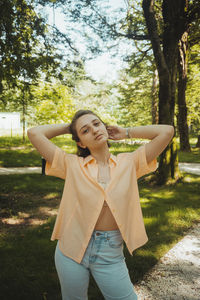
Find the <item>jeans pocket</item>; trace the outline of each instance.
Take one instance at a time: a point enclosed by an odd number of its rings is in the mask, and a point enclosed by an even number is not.
[[[112,237],[108,239],[108,243],[111,248],[120,248],[122,246],[123,242],[123,238],[121,237],[116,237],[118,238],[114,237]]]

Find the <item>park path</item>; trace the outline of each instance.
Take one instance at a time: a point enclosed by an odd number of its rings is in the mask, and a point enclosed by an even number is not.
[[[19,174],[37,173],[42,173],[42,168],[40,167],[12,167],[10,168],[0,168],[0,175],[4,175]]]
[[[141,281],[134,285],[134,287],[138,296],[138,300],[200,300],[200,222],[194,225],[186,234],[182,240],[180,241],[166,253],[152,269],[147,273],[145,275]],[[26,167],[24,168],[0,168],[0,175],[2,175],[32,173],[42,173],[42,167]],[[200,175],[200,163],[179,163],[180,170],[190,173]]]
[[[18,168],[0,168],[0,175],[4,175],[19,174],[23,174],[36,173],[41,174],[42,172],[42,167],[22,167]],[[179,166],[180,170],[186,172],[198,175],[200,175],[200,163],[179,163]]]
[[[41,175],[42,169],[41,167],[16,167],[14,168],[0,168],[0,175],[18,174],[29,173],[40,173]],[[198,175],[200,175],[200,163],[179,163],[179,166],[180,170],[186,172]]]
[[[138,295],[138,300],[200,300],[200,223],[198,223],[189,230],[184,238],[180,241],[163,256],[160,260],[143,278],[138,284],[134,286],[135,290]]]

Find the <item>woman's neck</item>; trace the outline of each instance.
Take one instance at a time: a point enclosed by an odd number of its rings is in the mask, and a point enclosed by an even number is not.
[[[102,165],[107,165],[109,162],[110,154],[109,149],[107,145],[104,146],[106,147],[101,147],[100,149],[90,150],[91,154],[96,160],[98,164],[104,166]]]

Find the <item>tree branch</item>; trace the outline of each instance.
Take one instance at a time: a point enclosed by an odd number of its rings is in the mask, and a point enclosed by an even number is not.
[[[150,40],[150,36],[148,35],[142,35],[138,34],[135,32],[131,33],[133,32],[125,34],[119,33],[118,32],[119,36],[120,36],[128,38],[129,39],[138,40],[142,41],[140,40]]]
[[[164,74],[169,73],[162,50],[161,49],[161,43],[160,38],[158,34],[157,24],[154,12],[154,0],[143,0],[142,5],[146,22],[147,27],[150,38],[152,45],[153,50],[156,64],[158,71],[161,76]]]
[[[144,35],[138,34],[135,32],[125,33],[125,34],[118,32],[115,28],[115,24],[109,24],[104,16],[103,18],[102,16],[92,5],[91,8],[98,16],[102,21],[112,32],[115,36],[125,37],[129,39],[140,40],[148,40],[150,39],[149,35]],[[88,23],[88,25],[89,25],[94,29],[91,25],[91,24]],[[96,27],[95,30],[97,30]]]
[[[72,50],[75,52],[77,53],[75,54],[79,54],[79,51],[73,46],[71,40],[66,36],[67,35],[59,31],[60,30],[56,27],[51,25],[47,25],[50,26],[56,33],[56,35],[58,35],[62,37],[62,39],[64,39]]]

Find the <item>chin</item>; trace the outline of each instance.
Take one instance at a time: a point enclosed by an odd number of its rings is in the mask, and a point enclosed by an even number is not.
[[[103,137],[100,139],[95,141],[95,145],[97,145],[97,147],[102,146],[105,144],[107,144],[108,138],[107,137]]]

